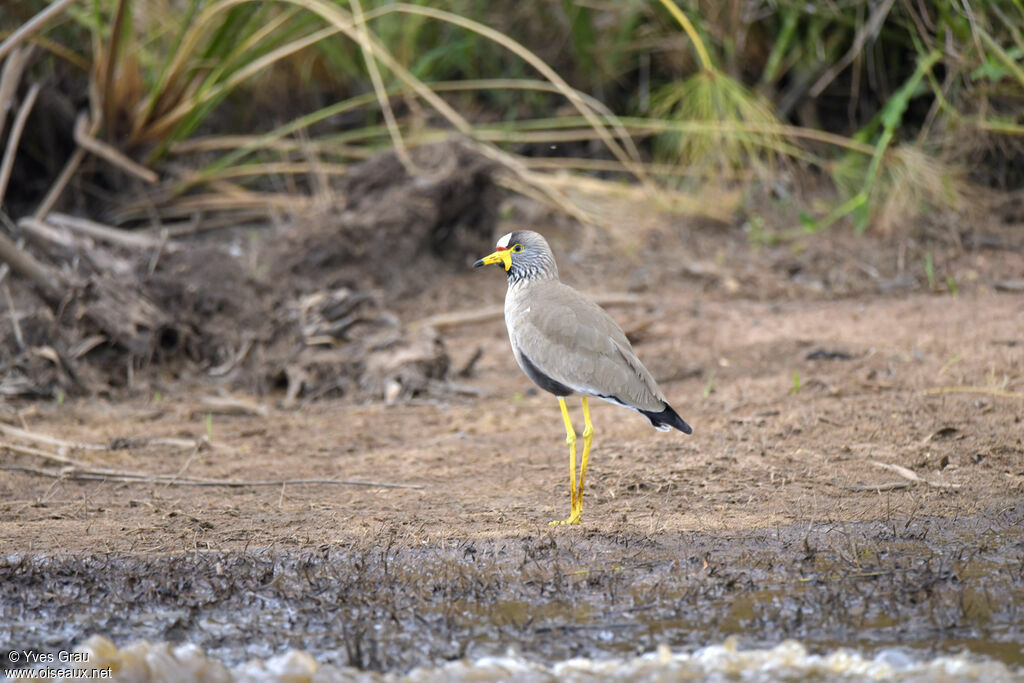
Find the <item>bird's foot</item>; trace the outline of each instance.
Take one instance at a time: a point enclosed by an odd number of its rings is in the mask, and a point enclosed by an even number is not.
[[[549,526],[574,525],[580,524],[582,519],[582,510],[571,512],[570,517],[565,520],[557,520],[549,522]]]

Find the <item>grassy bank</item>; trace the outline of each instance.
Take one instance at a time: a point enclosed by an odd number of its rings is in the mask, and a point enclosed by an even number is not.
[[[593,220],[572,199],[572,191],[615,188],[623,180],[638,184],[664,207],[694,210],[693,192],[708,182],[789,197],[801,220],[778,230],[816,231],[845,219],[858,229],[894,229],[928,212],[956,213],[978,198],[977,189],[1020,187],[1024,92],[1024,6],[1017,0],[987,3],[833,2],[584,2],[561,1],[473,3],[467,0],[403,3],[351,0],[153,0],[34,1],[19,4],[3,17],[4,88],[0,88],[7,143],[5,210],[13,221],[63,204],[112,224],[129,225],[192,214],[260,209],[304,211],[330,191],[331,179],[382,148],[393,148],[412,170],[406,149],[454,134],[469,138],[504,169],[502,184],[545,201],[583,220]],[[798,190],[809,176],[835,191],[827,204],[805,202]]]

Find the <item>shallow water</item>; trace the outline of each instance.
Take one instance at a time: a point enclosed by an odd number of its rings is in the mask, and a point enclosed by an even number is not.
[[[1024,669],[1014,669],[1001,662],[965,653],[929,658],[904,648],[884,648],[870,657],[843,647],[816,655],[799,642],[788,640],[770,648],[741,649],[735,639],[690,651],[674,651],[666,646],[634,658],[578,658],[547,664],[512,653],[472,660],[462,659],[434,667],[418,667],[404,674],[378,673],[321,663],[303,650],[292,650],[265,660],[253,659],[229,668],[194,645],[152,644],[140,641],[119,649],[105,637],[94,636],[75,648],[77,664],[52,663],[49,670],[36,672],[7,670],[13,677],[28,673],[28,680],[54,680],[55,668],[66,674],[69,667],[78,667],[63,680],[89,680],[103,677],[127,682],[170,681],[185,683],[205,681],[287,683],[329,683],[333,681],[395,682],[448,681],[520,681],[524,682],[629,680],[636,681],[678,681],[682,680],[763,682],[786,681],[884,681],[925,682],[984,681],[994,683],[1024,681]]]

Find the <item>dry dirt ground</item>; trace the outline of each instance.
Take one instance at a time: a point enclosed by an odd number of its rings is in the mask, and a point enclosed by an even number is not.
[[[617,610],[607,578],[593,584],[603,597],[586,596],[590,571],[626,571],[621,587],[648,586],[631,604],[677,600],[719,599],[704,626],[660,627],[652,616],[642,634],[580,635],[562,650],[550,644],[552,628],[579,622],[573,611],[544,616],[545,593],[512,593],[520,646],[553,656],[602,651],[601,639],[642,649],[664,637],[676,643],[741,632],[756,640],[795,636],[823,642],[860,642],[857,628],[836,613],[864,614],[867,592],[886,596],[870,624],[881,642],[962,642],[1021,666],[1024,580],[1024,294],[1014,291],[1024,270],[1021,226],[996,226],[984,240],[823,236],[775,247],[757,247],[740,230],[660,218],[649,228],[611,232],[553,224],[539,228],[551,236],[563,279],[588,292],[632,292],[639,300],[609,307],[694,435],[655,432],[638,414],[599,401],[592,404],[595,438],[580,527],[548,527],[568,512],[567,450],[556,400],[534,389],[514,363],[500,317],[441,328],[454,370],[470,366],[448,394],[393,405],[326,400],[284,410],[275,396],[237,397],[259,405],[266,415],[208,415],[199,400],[219,391],[209,380],[169,383],[159,396],[6,405],[3,422],[63,440],[108,447],[62,451],[95,467],[239,481],[326,479],[394,483],[418,488],[316,483],[208,487],[55,479],[13,469],[0,472],[0,543],[8,618],[17,609],[45,609],[75,598],[45,597],[43,584],[59,574],[83,603],[108,597],[93,571],[133,584],[134,563],[184,562],[195,575],[221,576],[232,565],[249,581],[257,564],[294,577],[294,563],[363,565],[363,573],[387,575],[389,556],[409,577],[419,565],[442,577],[423,602],[451,596],[449,574],[435,568],[475,556],[478,575],[540,561],[546,578],[501,575],[508,586],[575,580],[571,601]],[[389,303],[406,321],[500,305],[505,286],[499,270],[467,271],[435,278],[427,291]],[[468,646],[440,645],[421,653],[360,645],[350,626],[341,661],[374,668],[408,667],[421,659],[464,655]],[[802,580],[827,588],[795,611],[818,630],[763,615],[779,584]],[[86,619],[78,629],[47,638],[44,627],[23,628],[40,648],[118,626]],[[160,640],[196,637],[187,621],[146,635]],[[5,466],[39,467],[36,456],[7,450],[0,457]],[[900,605],[911,611],[931,609],[931,621],[903,621]],[[922,255],[930,248],[937,282],[930,286]],[[158,590],[146,594],[165,605],[178,604]],[[942,599],[950,614],[936,618],[934,600]],[[625,222],[636,207],[611,206]],[[499,652],[503,631],[487,640]],[[569,402],[580,428],[579,401]]]
[[[559,533],[640,529],[646,533],[760,528],[813,520],[860,521],[922,514],[956,516],[1014,503],[1024,496],[1024,354],[1018,341],[1024,316],[1024,299],[1018,296],[909,297],[876,302],[781,303],[703,302],[698,309],[683,295],[647,308],[653,320],[637,347],[680,412],[696,427],[693,436],[654,432],[640,415],[599,402],[592,409],[596,433],[585,499],[585,525]],[[388,524],[413,530],[424,539],[547,533],[546,522],[568,512],[567,450],[556,401],[532,388],[511,359],[501,320],[450,333],[454,349],[485,349],[473,379],[463,382],[480,396],[390,406],[320,402],[285,412],[264,401],[268,417],[213,415],[210,448],[162,445],[160,438],[195,440],[206,435],[206,418],[189,391],[127,404],[89,401],[21,407],[27,429],[72,441],[116,446],[109,450],[76,452],[78,459],[100,467],[238,480],[351,479],[418,485],[418,489],[325,485],[206,488],[49,480],[18,472],[3,473],[3,545],[22,551],[178,551],[251,547],[293,548],[352,540]],[[907,467],[927,483],[914,483],[877,463]]]

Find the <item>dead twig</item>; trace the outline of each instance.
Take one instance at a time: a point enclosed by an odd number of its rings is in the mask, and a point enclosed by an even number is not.
[[[199,404],[191,410],[192,415],[201,414],[214,414],[236,416],[254,416],[266,418],[270,414],[266,406],[232,397],[207,396],[200,399]]]
[[[926,395],[937,395],[959,393],[968,393],[989,395],[1003,398],[1020,399],[1024,399],[1024,393],[1020,392],[1015,392],[992,388],[968,386],[942,386],[928,389],[925,392]]]
[[[854,491],[873,491],[882,492],[907,488],[912,486],[911,482],[903,481],[898,482],[891,482],[875,485],[852,485],[843,487],[847,490]]]
[[[997,281],[994,285],[996,290],[1010,292],[1024,292],[1024,279],[1008,279]]]
[[[61,274],[39,261],[26,251],[19,247],[5,235],[0,232],[0,261],[5,261],[16,274],[32,282],[43,297],[55,310],[59,307],[61,302],[68,287]]]
[[[817,80],[808,91],[809,95],[813,98],[817,98],[828,85],[844,70],[848,67],[861,52],[865,43],[870,36],[875,35],[889,13],[896,0],[886,0],[874,9],[866,24],[861,27],[848,51]]]
[[[205,437],[196,441],[195,445],[186,461],[170,480],[165,483],[165,488],[173,485],[178,479],[190,466],[199,453],[210,448],[210,442]]]
[[[0,162],[0,204],[2,204],[10,177],[15,157],[26,122],[40,90],[40,84],[35,82],[20,107],[9,136],[3,158]]]
[[[112,146],[95,138],[88,129],[88,120],[84,117],[79,117],[76,122],[74,133],[74,139],[80,147],[103,159],[109,163],[138,178],[150,184],[157,184],[160,178],[154,171],[136,162],[123,153]]]
[[[32,216],[38,219],[45,218],[52,209],[71,180],[85,156],[86,150],[79,145],[69,158],[61,172]],[[93,121],[89,133],[90,137],[95,136],[99,129],[99,119]],[[82,111],[77,120],[89,120],[88,114]],[[76,130],[78,125],[76,121]]]
[[[40,219],[32,217],[23,217],[18,222],[17,226],[37,243],[43,242],[52,244],[76,251],[88,251],[92,245],[91,241],[75,236],[66,230],[60,229]]]
[[[867,461],[876,466],[893,472],[910,482],[917,484],[922,483],[932,487],[941,488],[960,488],[959,484],[946,483],[942,482],[935,482],[925,479],[910,469],[899,465],[889,463],[885,463],[873,460]]]
[[[52,224],[68,230],[88,236],[101,241],[126,247],[146,250],[151,249],[165,249],[169,251],[176,251],[180,248],[174,243],[164,245],[165,240],[159,237],[137,232],[123,230],[87,219],[75,217],[55,212],[48,215],[45,222],[35,220],[35,223]],[[24,222],[30,223],[31,219]]]
[[[11,107],[9,103],[21,81],[21,77],[34,52],[34,46],[27,46],[13,52],[9,58],[3,62],[3,67],[0,71],[0,135],[4,131],[6,123],[7,113]]]
[[[207,373],[214,377],[220,377],[228,374],[245,359],[254,344],[254,339],[247,337],[244,341],[239,351],[221,365],[211,368]]]
[[[474,352],[465,364],[455,374],[456,377],[464,378],[469,377],[473,374],[475,366],[479,360],[484,356],[484,348],[482,345],[478,345]]]
[[[9,310],[9,315],[17,344],[20,351],[24,351],[25,347],[24,337],[21,328],[18,318],[13,299],[8,285],[4,284],[3,289],[7,306]]]
[[[242,213],[261,212],[265,217],[267,210],[276,209],[286,212],[300,214],[311,209],[314,205],[313,199],[281,193],[222,193],[200,195],[190,195],[177,198],[171,203],[153,207],[151,203],[136,202],[127,204],[112,214],[116,222],[151,218],[155,215],[161,220],[207,212],[226,211]],[[233,220],[229,225],[237,225],[238,220]]]
[[[67,441],[55,438],[44,434],[40,434],[23,429],[0,423],[0,433],[9,438],[38,443],[42,443],[62,448],[73,450],[109,450],[106,445]]]
[[[158,244],[151,255],[147,270],[148,275],[153,276],[160,258],[169,240],[169,233],[167,229],[160,229]]]
[[[594,224],[598,221],[595,216],[589,214],[570,199],[555,189],[553,179],[557,176],[530,172],[509,154],[508,158],[498,155],[489,155],[490,149],[481,146],[480,151],[486,155],[504,165],[507,172],[495,174],[494,181],[496,185],[529,198],[543,205],[548,205],[563,211],[581,223],[586,224]]]
[[[143,445],[154,446],[169,446],[175,448],[196,448],[198,444],[197,440],[168,437],[156,437],[143,440]]]
[[[51,453],[27,446],[6,442],[0,442],[0,448],[6,449],[14,452],[32,456],[74,467],[80,467],[81,463],[62,455]]]
[[[100,335],[90,335],[71,346],[68,350],[67,355],[73,360],[78,360],[100,345],[108,341],[106,336]]]
[[[74,0],[58,0],[38,13],[16,30],[5,40],[0,45],[0,61],[4,58],[9,52],[27,39],[74,2]]]
[[[86,468],[68,467],[57,470],[51,470],[23,465],[0,465],[0,470],[20,471],[52,478],[123,483],[151,484],[156,483],[179,486],[213,486],[238,488],[295,485],[313,485],[317,484],[332,485],[361,486],[380,488],[421,489],[426,488],[421,485],[374,481],[326,479],[286,479],[247,481],[187,478],[176,478],[170,474],[149,474],[129,472],[119,473],[115,470],[93,470]]]

